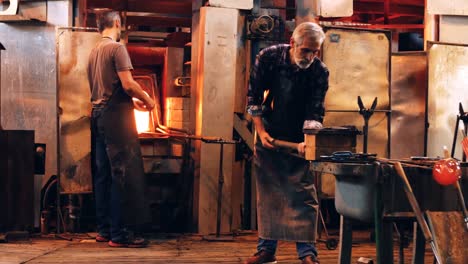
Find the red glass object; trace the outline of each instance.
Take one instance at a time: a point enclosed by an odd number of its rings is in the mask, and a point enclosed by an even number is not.
[[[447,158],[449,159],[445,159],[437,161],[433,169],[433,177],[435,181],[442,185],[448,185],[455,184],[457,181],[461,176],[461,171],[460,166],[458,161],[452,158]]]

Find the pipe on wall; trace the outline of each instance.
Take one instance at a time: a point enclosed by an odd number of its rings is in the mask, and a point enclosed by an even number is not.
[[[142,66],[153,65],[163,65],[165,60],[166,52],[167,48],[163,47],[155,47],[137,46],[127,45],[127,49],[130,56],[134,65]]]

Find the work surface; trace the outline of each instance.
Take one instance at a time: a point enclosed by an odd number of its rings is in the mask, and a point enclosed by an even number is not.
[[[149,247],[144,249],[123,249],[109,248],[106,243],[97,243],[85,234],[81,234],[71,241],[41,238],[35,238],[27,242],[0,244],[0,263],[240,263],[255,252],[257,238],[256,233],[246,232],[235,237],[234,242],[213,242],[203,241],[200,235],[161,235],[153,236]],[[366,257],[371,258],[375,261],[375,244],[369,241],[369,232],[359,231],[353,234],[354,239],[352,263],[356,263],[359,257]],[[295,244],[290,242],[280,242],[277,254],[278,263],[300,263],[296,256]],[[337,263],[339,250],[327,250],[323,243],[318,243],[320,264]],[[405,263],[411,263],[412,245],[404,250]],[[433,263],[433,258],[428,246],[426,249],[425,264]],[[395,243],[395,263],[398,259],[398,243]]]

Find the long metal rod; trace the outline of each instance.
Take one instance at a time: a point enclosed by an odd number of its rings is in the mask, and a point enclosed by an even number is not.
[[[367,153],[368,147],[368,139],[369,121],[370,116],[369,118],[364,117],[365,125],[364,123],[363,132],[363,153]]]
[[[349,112],[358,113],[361,111],[359,110],[340,110],[333,109],[329,110],[325,110],[325,112]],[[390,113],[393,111],[391,110],[373,110],[373,112],[379,112]]]
[[[61,222],[60,215],[61,211],[60,196],[60,186],[61,188],[60,174],[61,168],[60,163],[60,154],[61,156],[60,147],[60,116],[61,112],[60,107],[60,81],[59,83],[60,73],[59,54],[60,50],[59,45],[59,39],[63,32],[59,34],[59,30],[57,27],[56,32],[56,134],[56,138],[57,170],[57,174],[56,203],[56,235],[60,234],[60,228]]]
[[[456,142],[458,134],[458,130],[459,126],[460,117],[461,116],[457,115],[455,127],[454,132],[454,136],[452,146],[451,153],[451,157],[453,158],[455,154]]]
[[[97,33],[98,29],[99,28],[89,27],[59,27],[57,28],[58,32],[60,30],[68,30],[85,31],[96,31]]]
[[[457,188],[457,193],[461,204],[464,217],[465,226],[468,231],[468,215],[465,202],[464,196],[462,191],[460,185],[459,181],[457,180],[455,184],[456,190]]]
[[[221,220],[221,216],[222,194],[224,181],[223,168],[223,148],[224,144],[222,142],[220,145],[220,158],[219,165],[218,186],[218,193],[217,206],[217,210],[216,237],[220,237]]]
[[[428,225],[424,218],[418,203],[415,197],[410,184],[402,166],[400,162],[394,162],[394,166],[397,173],[400,177],[403,182],[404,190],[412,208],[414,212],[418,223],[426,240],[429,241],[435,257],[437,261],[437,263],[442,264],[442,260],[434,241]]]
[[[467,132],[468,134],[467,128],[468,130],[468,122],[467,122],[464,120],[463,119],[464,127],[463,137],[467,137]],[[462,149],[462,160],[464,163],[465,161],[466,163],[467,157],[464,151]]]

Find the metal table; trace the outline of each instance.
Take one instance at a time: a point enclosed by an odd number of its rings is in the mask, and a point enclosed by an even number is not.
[[[351,263],[352,239],[352,220],[357,220],[374,223],[376,244],[377,260],[379,264],[393,263],[393,221],[400,219],[415,219],[404,193],[401,181],[395,174],[392,164],[382,164],[378,161],[365,163],[311,161],[310,171],[333,174],[336,180],[335,195],[335,205],[340,217],[339,263]],[[456,193],[435,183],[432,179],[430,168],[423,171],[412,171],[414,168],[405,168],[408,172],[413,172],[409,180],[415,188],[415,193],[421,206],[425,210],[434,210],[439,211],[456,210],[456,205],[446,204],[444,200],[456,199]],[[424,263],[425,241],[419,230],[415,240],[415,249],[412,263]],[[437,197],[437,201],[432,197]]]

